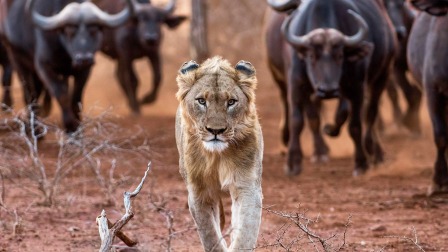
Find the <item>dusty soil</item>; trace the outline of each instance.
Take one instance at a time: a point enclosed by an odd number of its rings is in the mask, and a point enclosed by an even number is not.
[[[211,19],[211,40],[213,54],[221,54],[234,63],[241,59],[252,61],[258,71],[259,85],[257,101],[265,142],[263,177],[264,206],[274,210],[304,213],[311,218],[318,218],[318,222],[309,227],[323,237],[337,236],[333,239],[335,244],[342,243],[345,224],[350,217],[350,224],[347,230],[345,251],[420,251],[412,241],[418,238],[417,243],[426,251],[448,251],[448,197],[427,198],[425,194],[431,180],[435,152],[430,125],[425,106],[421,109],[423,133],[419,138],[392,124],[389,104],[385,100],[381,106],[387,127],[381,138],[386,154],[386,161],[370,170],[365,176],[352,178],[353,145],[346,131],[337,139],[326,139],[331,149],[331,160],[325,164],[314,164],[308,161],[312,151],[312,142],[308,129],[304,132],[301,139],[307,159],[304,163],[304,171],[300,176],[289,178],[284,175],[283,166],[285,162],[284,149],[280,142],[279,127],[282,109],[280,105],[279,94],[266,67],[261,36],[261,24],[249,29],[252,23],[261,23],[263,11],[250,12],[252,21],[243,23],[239,26],[222,12],[216,12],[215,19]],[[140,117],[130,115],[125,99],[114,77],[114,63],[100,54],[89,82],[84,98],[84,110],[94,115],[107,108],[120,117],[114,121],[124,128],[141,126],[149,137],[150,156],[153,166],[150,178],[140,194],[134,201],[135,216],[124,229],[127,234],[139,241],[138,249],[142,251],[165,251],[168,237],[168,230],[165,218],[150,202],[167,201],[165,208],[173,213],[175,234],[171,240],[171,250],[176,251],[201,251],[200,243],[187,207],[187,192],[178,171],[178,159],[174,136],[174,116],[177,105],[174,95],[176,91],[175,77],[178,67],[188,59],[188,24],[184,24],[175,32],[165,30],[164,59],[164,80],[159,99],[155,104],[144,107]],[[134,189],[145,169],[148,159],[134,161],[132,166],[117,167],[116,174],[123,174],[131,179],[117,187],[114,196],[117,200],[115,206],[107,206],[102,192],[93,175],[86,169],[79,169],[69,176],[61,185],[55,206],[48,208],[38,204],[41,199],[22,189],[36,186],[28,180],[13,178],[5,181],[6,192],[5,203],[9,210],[16,209],[21,223],[13,235],[15,216],[1,208],[0,213],[0,251],[93,251],[99,248],[100,242],[95,219],[102,209],[106,210],[109,218],[115,222],[124,211],[121,197],[123,191]],[[283,251],[280,246],[272,246],[280,240],[276,237],[283,236],[282,242],[286,244],[297,238],[301,244],[292,248],[302,251],[314,250],[306,237],[296,238],[302,234],[295,225],[282,232],[290,221],[264,210],[259,240],[260,250]],[[144,59],[136,64],[141,83],[140,96],[149,91],[151,74]],[[325,104],[324,122],[330,121],[336,102],[330,101]],[[15,80],[14,89],[16,108],[21,108],[21,88]],[[55,148],[43,140],[41,151],[50,158]],[[60,120],[58,108],[55,103],[54,110],[49,120],[57,124]],[[226,44],[225,37],[238,30],[245,31]],[[179,13],[188,13],[187,1],[180,1]],[[230,217],[230,203],[227,198],[225,205],[228,229]],[[233,30],[217,21],[218,17],[226,17]],[[258,4],[253,1],[245,1],[241,8],[251,8]],[[225,8],[213,1],[212,7]],[[11,160],[0,160],[0,164]]]

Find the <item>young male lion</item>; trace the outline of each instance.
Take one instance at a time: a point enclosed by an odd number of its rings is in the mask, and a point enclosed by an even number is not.
[[[262,134],[255,106],[255,90],[257,83],[254,67],[248,62],[241,61],[234,67],[220,57],[215,57],[207,60],[201,65],[191,61],[184,64],[179,71],[177,78],[179,89],[176,95],[180,103],[176,117],[176,142],[180,157],[179,162],[180,172],[187,186],[189,208],[197,226],[200,238],[205,251],[224,251],[247,250],[253,249],[256,243],[261,220],[262,194],[261,185],[263,142]],[[228,249],[221,232],[224,224],[224,216],[221,199],[221,191],[229,191],[232,200],[231,235],[231,243]]]

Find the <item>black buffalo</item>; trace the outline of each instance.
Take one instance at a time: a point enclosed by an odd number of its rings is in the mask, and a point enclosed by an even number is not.
[[[82,93],[94,61],[95,52],[100,48],[102,37],[101,28],[106,27],[116,27],[127,21],[132,12],[132,3],[128,0],[128,6],[119,13],[112,15],[102,11],[93,3],[86,1],[54,0],[14,0],[10,5],[3,23],[4,29],[4,36],[11,60],[24,88],[24,95],[26,104],[35,104],[45,89],[57,100],[62,110],[63,122],[67,132],[75,132],[79,125]],[[68,79],[72,76],[74,80],[74,86],[70,91]],[[37,111],[36,106],[32,106],[33,110]]]
[[[314,0],[306,1],[298,7],[298,0],[292,0],[279,3],[272,0],[267,1],[276,10],[290,13],[289,16],[273,12],[269,17],[266,36],[269,66],[281,91],[286,120],[283,129],[283,140],[288,144],[287,165],[287,173],[291,175],[300,173],[302,166],[302,153],[299,137],[304,125],[304,114],[307,114],[314,133],[319,135],[320,121],[316,105],[323,99],[340,97],[342,107],[350,106],[351,113],[349,131],[355,145],[355,175],[364,172],[368,167],[367,157],[365,151],[372,156],[375,162],[383,161],[383,151],[378,140],[374,126],[378,111],[378,101],[385,87],[394,53],[394,36],[387,16],[380,1],[362,0],[351,1],[347,0]],[[363,140],[362,133],[361,115],[365,87],[370,98],[367,104],[366,124],[367,128]],[[348,108],[339,108],[338,111],[348,111]],[[315,143],[316,147],[323,144]],[[314,138],[320,141],[319,137]]]
[[[444,0],[412,0],[411,2],[418,8],[424,11],[417,16],[411,31],[408,44],[408,52],[407,57],[411,72],[419,84],[423,86],[426,93],[428,108],[433,127],[434,140],[437,148],[437,156],[435,164],[435,172],[433,178],[433,184],[430,189],[429,193],[441,191],[448,192],[448,169],[446,155],[448,144],[447,112],[448,98],[448,10],[448,1]]]
[[[399,101],[396,88],[391,82],[387,89],[392,104],[394,112],[394,119],[399,123],[401,123],[412,132],[416,134],[420,133],[420,125],[419,110],[421,103],[422,94],[421,89],[411,84],[406,77],[406,73],[408,70],[408,66],[406,58],[407,44],[409,36],[409,32],[412,26],[415,16],[415,12],[412,11],[405,0],[383,0],[389,16],[394,26],[398,41],[398,52],[394,61],[393,76],[393,80],[402,89],[407,105],[407,109],[405,114],[403,117],[398,101]]]
[[[121,86],[126,95],[130,107],[134,113],[139,113],[140,109],[137,97],[138,80],[133,65],[133,60],[146,57],[151,64],[153,76],[152,83],[152,89],[148,94],[144,96],[140,103],[147,104],[154,102],[156,100],[162,77],[162,70],[160,53],[160,49],[162,37],[162,26],[166,24],[169,29],[174,29],[186,19],[186,17],[173,14],[176,1],[172,0],[163,8],[159,8],[151,4],[149,0],[140,0],[140,2],[134,1],[134,16],[124,25],[114,29],[106,29],[104,32],[104,39],[101,49],[104,53],[117,61],[116,75]],[[101,8],[112,13],[119,11],[126,4],[124,0],[102,0],[97,2]]]
[[[3,96],[2,101],[5,106],[6,106],[4,109],[11,107],[12,105],[11,91],[12,73],[13,72],[12,65],[8,57],[5,47],[1,43],[0,45],[0,65],[2,66],[3,70],[2,82],[3,88]]]

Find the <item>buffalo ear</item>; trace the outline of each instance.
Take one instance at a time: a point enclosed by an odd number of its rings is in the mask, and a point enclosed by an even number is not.
[[[307,47],[297,47],[299,48],[295,48],[295,52],[296,51],[299,58],[300,59],[304,60],[305,59],[306,59],[308,49],[310,48]]]
[[[171,16],[167,16],[164,21],[167,26],[171,29],[177,28],[181,23],[187,19],[187,16],[175,16],[169,15]]]
[[[366,57],[370,56],[373,50],[374,46],[374,45],[370,42],[363,41],[357,45],[350,47],[346,47],[345,49],[345,53],[347,60],[352,62],[361,60],[365,58]]]
[[[448,2],[439,1],[421,0],[411,0],[411,4],[415,6],[418,10],[424,11],[430,14],[430,15],[439,16],[443,16],[447,14],[448,12]]]
[[[199,66],[195,61],[191,60],[192,61],[185,62],[181,67],[178,72],[178,75],[176,79],[178,87],[178,91],[176,94],[176,96],[179,101],[183,100],[191,88],[194,84],[196,80],[196,72],[199,67]]]

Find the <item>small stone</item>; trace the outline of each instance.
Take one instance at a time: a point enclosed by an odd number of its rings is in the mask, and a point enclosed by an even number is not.
[[[67,229],[69,232],[73,232],[80,231],[80,228],[79,228],[75,226],[72,226]]]
[[[382,225],[379,225],[371,227],[371,230],[375,232],[383,232],[387,230],[388,229],[384,226]]]

